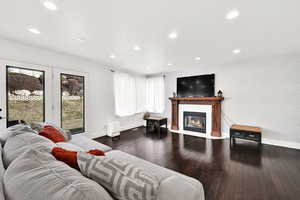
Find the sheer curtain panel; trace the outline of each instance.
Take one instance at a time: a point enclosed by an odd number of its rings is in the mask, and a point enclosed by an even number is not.
[[[146,110],[149,112],[158,113],[162,113],[164,112],[165,104],[165,92],[164,77],[162,76],[158,76],[160,77],[148,77],[146,81]]]
[[[132,115],[136,113],[136,104],[137,100],[136,95],[136,85],[134,77],[133,77],[129,75],[128,74],[115,72],[114,75],[114,89],[115,105],[115,109],[116,115],[121,116],[127,116]]]

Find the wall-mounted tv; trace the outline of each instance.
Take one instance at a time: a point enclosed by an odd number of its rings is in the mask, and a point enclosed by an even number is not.
[[[215,74],[210,74],[206,75],[201,75],[197,76],[183,77],[177,78],[177,96],[180,97],[211,97],[215,96]]]

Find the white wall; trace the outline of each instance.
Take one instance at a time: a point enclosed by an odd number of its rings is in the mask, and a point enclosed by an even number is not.
[[[85,84],[88,86],[86,97],[86,129],[89,136],[94,137],[104,136],[105,132],[104,128],[107,124],[107,122],[115,118],[113,91],[113,83],[112,74],[109,68],[94,62],[81,58],[72,56],[65,54],[44,49],[42,49],[26,45],[16,42],[3,39],[0,39],[0,59],[9,60],[24,63],[30,63],[37,64],[42,66],[65,70],[74,70],[88,74],[88,83]],[[126,128],[131,128],[137,125],[141,125],[143,123],[140,116],[135,116],[119,119],[122,120],[121,124],[125,124],[127,120]]]
[[[200,67],[196,70],[178,72],[166,73],[166,92],[168,97],[172,96],[173,91],[176,91],[176,77],[216,73],[216,92],[220,89],[222,90],[225,98],[222,104],[222,133],[229,134],[229,126],[234,123],[249,125],[259,126],[263,128],[263,140],[266,143],[297,143],[298,147],[300,146],[300,78],[300,60],[295,57],[287,57],[283,58],[272,58],[261,60],[246,61],[236,64],[213,67]],[[166,101],[166,110],[165,115],[171,119],[171,105],[168,99]]]

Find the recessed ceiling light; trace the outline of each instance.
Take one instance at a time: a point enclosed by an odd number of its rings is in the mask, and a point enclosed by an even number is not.
[[[228,14],[227,12],[226,18],[227,20],[231,20],[238,17],[240,13],[239,12],[238,10],[234,10],[230,11]]]
[[[202,59],[200,57],[196,57],[195,59],[196,61],[200,61]]]
[[[169,38],[172,39],[177,39],[178,38],[178,34],[175,32],[173,32],[169,34]]]
[[[232,52],[235,54],[238,54],[242,51],[239,49],[234,49]]]
[[[136,45],[137,46],[135,46],[132,48],[136,51],[140,51],[141,49],[141,47],[140,47]]]
[[[38,29],[34,28],[29,28],[28,31],[34,34],[40,34],[40,31]]]
[[[110,57],[111,59],[115,59],[117,57],[113,54],[111,54]]]
[[[45,5],[43,6],[52,11],[56,11],[58,9],[56,5],[56,4],[51,1],[44,1],[43,5]]]
[[[166,64],[169,66],[170,66],[174,65],[171,63]]]

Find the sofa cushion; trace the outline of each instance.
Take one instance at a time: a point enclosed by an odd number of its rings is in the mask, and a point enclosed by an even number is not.
[[[17,124],[19,125],[12,126],[1,132],[0,133],[0,140],[1,146],[5,146],[4,145],[7,140],[9,136],[14,135],[21,134],[27,132],[32,132],[37,134],[37,132],[32,129],[31,128],[29,125],[23,124]]]
[[[77,156],[78,158],[78,164],[81,172],[86,176],[94,180],[106,188],[116,199],[129,200],[156,200],[158,192],[159,186],[159,182],[157,178],[148,172],[129,163],[110,158],[103,156],[95,156],[82,152],[78,152]]]
[[[74,144],[69,142],[60,142],[56,143],[56,146],[60,147],[66,150],[73,151],[84,151],[84,149],[83,149],[77,145]]]
[[[190,184],[199,191],[199,196],[196,198],[199,200],[204,200],[204,190],[202,184],[197,180],[174,171],[157,165],[129,154],[117,150],[113,150],[106,153],[106,156],[131,163],[139,167],[146,169],[157,177],[158,177],[161,183],[168,178],[172,176],[175,176],[179,178],[184,182],[186,182]],[[177,187],[174,187],[174,191],[175,195],[177,193],[176,188]],[[189,200],[188,196],[186,196],[185,200]]]
[[[71,141],[70,139],[70,143],[74,144],[80,147],[85,151],[88,151],[92,149],[99,149],[105,152],[109,151],[113,148],[110,147],[95,141],[83,135],[73,135]]]
[[[158,199],[161,200],[171,200],[169,199],[176,200],[200,200],[199,196],[200,197],[202,196],[201,191],[199,188],[184,179],[174,175],[167,178],[161,181],[158,195]]]
[[[55,143],[48,139],[31,132],[28,132],[14,136],[10,136],[4,146],[3,151],[3,162],[5,167],[7,168],[11,162],[27,150],[31,148],[39,150],[43,150],[47,152],[51,153],[53,147],[55,147]]]
[[[6,171],[4,177],[4,189],[7,199],[12,200],[56,200],[93,200],[97,199],[106,200],[112,200],[111,196],[106,191],[106,190],[95,182],[85,177],[78,171],[71,168],[62,162],[56,161],[52,155],[45,152],[40,152],[32,149],[27,151],[23,155],[14,160]]]

